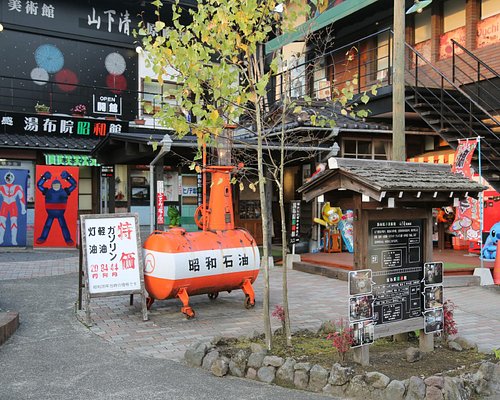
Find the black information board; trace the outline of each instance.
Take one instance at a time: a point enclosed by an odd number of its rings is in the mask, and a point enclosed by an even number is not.
[[[298,243],[300,240],[300,216],[301,200],[292,200],[291,203],[291,216],[290,239],[290,244]]]
[[[375,297],[374,310],[374,320],[379,324],[388,323],[422,316],[421,282],[423,278],[423,220],[392,220],[368,221],[369,234],[367,268],[373,269],[373,293]]]

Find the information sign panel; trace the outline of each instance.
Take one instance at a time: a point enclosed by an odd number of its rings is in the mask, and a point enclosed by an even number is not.
[[[86,277],[87,320],[90,324],[90,297],[133,294],[141,294],[143,298],[143,318],[147,319],[146,303],[145,298],[143,265],[138,220],[138,216],[134,214],[105,214],[101,215],[81,215],[81,229],[83,264]]]
[[[368,254],[368,267],[373,270],[373,293],[375,297],[374,308],[374,319],[376,323],[381,324],[413,318],[422,316],[421,282],[423,277],[423,220],[385,220],[368,222],[369,233]]]
[[[291,203],[291,217],[290,240],[291,245],[300,241],[300,210],[301,204],[300,200],[292,200]]]

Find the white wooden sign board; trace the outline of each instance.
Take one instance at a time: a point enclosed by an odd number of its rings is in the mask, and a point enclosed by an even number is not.
[[[86,307],[87,323],[91,325],[90,312],[90,297],[139,294],[142,296],[142,307],[143,319],[147,320],[146,296],[144,286],[144,278],[141,240],[137,214],[118,214],[80,215],[81,225],[82,249],[86,284]]]

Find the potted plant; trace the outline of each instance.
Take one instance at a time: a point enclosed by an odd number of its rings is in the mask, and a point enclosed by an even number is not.
[[[86,114],[86,106],[83,104],[76,104],[70,111],[76,116],[82,116]]]
[[[144,125],[145,123],[145,119],[139,116],[136,116],[136,118],[134,120],[135,125]]]
[[[38,103],[38,101],[35,106],[35,111],[39,114],[49,114],[50,112],[50,107],[42,103]]]

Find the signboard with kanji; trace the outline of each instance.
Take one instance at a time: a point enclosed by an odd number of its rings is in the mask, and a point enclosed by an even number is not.
[[[137,293],[143,295],[143,316],[146,321],[147,317],[145,301],[143,265],[138,220],[138,216],[134,214],[105,214],[101,215],[80,215],[84,273],[86,277],[87,307],[87,318],[90,323],[90,313],[89,309],[90,297],[133,294]]]
[[[375,284],[372,291],[375,296],[374,311],[374,318],[378,325],[422,316],[421,303],[421,281],[423,277],[423,221],[419,219],[409,219],[407,220],[391,220],[369,221],[368,226],[369,235],[367,264],[369,268],[373,270],[373,280]]]
[[[290,243],[293,244],[300,242],[300,212],[301,200],[292,200],[291,203],[291,216],[290,239]]]

